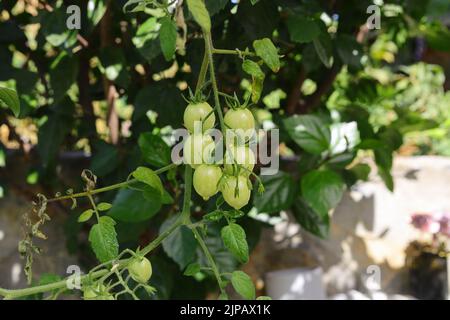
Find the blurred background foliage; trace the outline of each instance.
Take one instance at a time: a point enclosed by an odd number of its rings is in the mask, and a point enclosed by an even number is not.
[[[250,214],[240,220],[252,248],[257,244],[261,228],[271,226],[269,217],[289,208],[304,229],[325,238],[330,223],[328,213],[339,201],[344,189],[376,171],[390,189],[394,188],[391,171],[393,154],[414,155],[434,154],[450,156],[450,99],[448,75],[450,68],[450,3],[446,0],[395,0],[391,1],[341,0],[205,0],[212,19],[212,35],[217,49],[251,48],[254,39],[271,38],[283,56],[281,70],[276,74],[266,69],[260,101],[251,107],[260,127],[266,129],[277,127],[281,130],[281,171],[275,176],[263,176],[267,191],[244,210]],[[187,88],[195,85],[204,49],[200,31],[184,4],[173,5],[172,20],[167,22],[162,11],[140,7],[142,1],[130,1],[131,7],[124,13],[125,0],[2,0],[0,4],[0,86],[17,90],[21,104],[21,117],[15,118],[5,109],[0,110],[0,164],[4,177],[8,166],[14,166],[16,156],[26,158],[27,184],[52,195],[57,190],[82,188],[79,181],[62,179],[68,171],[89,168],[99,177],[99,186],[124,180],[133,169],[142,164],[157,168],[170,162],[170,147],[175,142],[171,131],[181,126]],[[157,233],[160,225],[179,210],[182,179],[179,171],[171,171],[164,183],[168,192],[167,199],[147,199],[143,194],[129,190],[106,194],[101,200],[113,202],[112,216],[119,220],[118,237],[123,248],[147,244]],[[180,233],[152,257],[157,298],[201,298],[215,286],[208,274],[199,273],[194,277],[182,277],[182,270],[190,261],[204,259],[191,235]],[[215,60],[221,92],[243,96],[251,94],[254,80],[241,69],[241,59],[231,55],[221,55]],[[87,231],[76,222],[77,214],[71,213],[65,226],[69,251],[78,254],[83,265],[92,265],[94,260],[86,239],[78,235]],[[233,270],[237,263],[224,248],[217,228],[208,228],[207,242],[222,271]],[[66,25],[67,7],[77,4],[81,9],[81,30],[69,30]],[[381,29],[369,30],[365,22],[372,14],[366,10],[374,1],[380,11]],[[214,209],[214,199],[206,203],[194,197],[197,218]],[[174,23],[177,30],[176,38],[160,31],[164,23]],[[6,179],[1,179],[1,195],[7,196],[10,185]],[[80,203],[75,213],[82,212],[84,203]],[[62,166],[69,159],[73,169]],[[185,289],[173,291],[175,283]],[[298,132],[299,125],[308,131]]]

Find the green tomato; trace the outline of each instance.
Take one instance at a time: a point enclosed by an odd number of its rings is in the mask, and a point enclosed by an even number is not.
[[[102,284],[98,284],[95,286],[89,286],[83,287],[83,299],[86,300],[114,300],[114,296],[107,292],[106,287]]]
[[[211,136],[206,134],[193,134],[188,137],[185,142],[183,148],[183,155],[185,164],[190,164],[193,169],[197,168],[201,164],[208,163],[211,161],[215,146],[214,142]]]
[[[204,132],[209,129],[213,128],[215,124],[215,115],[211,106],[206,102],[203,102],[195,104],[189,104],[185,110],[184,115],[184,126],[188,129],[190,133],[195,133],[195,125],[200,125],[198,132]]]
[[[222,176],[222,170],[217,166],[213,165],[209,165],[201,164],[195,171],[193,177],[193,184],[194,188],[199,195],[206,201],[207,200],[218,192],[218,185],[219,181]]]
[[[129,272],[131,276],[136,282],[141,283],[147,283],[151,277],[152,273],[152,266],[150,262],[147,258],[143,257],[139,258],[134,258],[127,267]]]
[[[232,207],[238,210],[244,206],[248,203],[250,198],[251,192],[249,188],[249,182],[248,178],[241,175],[237,177],[233,176],[228,176],[225,181],[221,188],[222,194],[225,201]],[[238,195],[235,194],[237,184]]]
[[[255,129],[255,120],[253,115],[251,111],[245,108],[241,108],[237,109],[232,109],[228,110],[224,117],[224,121],[226,126],[231,129],[237,129],[248,130]]]
[[[224,164],[225,173],[232,175],[234,174],[233,169],[233,164],[237,164],[243,167],[239,172],[241,174],[245,176],[249,176],[253,169],[256,162],[254,153],[251,149],[245,146],[238,146],[230,145],[225,153]]]

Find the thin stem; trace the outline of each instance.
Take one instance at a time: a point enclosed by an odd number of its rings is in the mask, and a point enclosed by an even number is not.
[[[215,105],[215,109],[218,114],[221,128],[223,134],[225,134],[226,130],[223,117],[223,113],[220,105],[219,92],[214,68],[213,53],[213,45],[210,33],[205,33],[205,47],[209,62],[209,67],[211,82],[213,90]]]
[[[106,187],[90,190],[89,193],[92,195],[109,191],[129,186],[129,185],[134,183],[138,181],[139,180],[133,179],[129,179],[129,180],[115,184]],[[88,196],[88,191],[84,192],[68,195],[50,199],[47,200],[48,203],[53,202],[71,199],[74,198],[86,197]],[[154,171],[156,174],[160,174],[165,172],[177,166],[177,164],[171,164]]]
[[[225,293],[224,290],[224,285],[218,268],[207,246],[202,237],[196,228],[193,228],[192,231],[206,257],[218,283],[219,287],[221,293]]]
[[[88,190],[87,195],[87,196],[92,206],[96,216],[97,220],[98,222],[100,218],[100,217],[97,207],[93,198],[90,192]]]
[[[252,52],[245,51],[241,51],[237,49],[233,50],[225,49],[212,49],[212,53],[215,54],[231,55],[248,56],[256,56],[256,54]]]
[[[192,168],[190,165],[186,165],[185,168],[185,188],[184,193],[183,206],[181,216],[181,220],[182,219],[184,224],[190,224],[190,213],[192,186],[192,181],[193,175]]]
[[[182,219],[178,219],[175,223],[162,233],[154,240],[140,251],[140,254],[144,256],[148,254],[161,244],[162,241],[166,238],[175,230],[183,224],[183,223]]]
[[[205,45],[205,53],[202,62],[199,75],[196,86],[196,93],[198,93],[202,87],[205,81],[206,76],[208,69],[209,60],[207,55],[206,52],[206,42]]]
[[[39,293],[51,291],[63,288],[67,286],[67,279],[66,279],[56,282],[50,284],[37,286],[23,289],[11,290],[0,288],[0,296],[4,296],[6,300],[7,299],[11,299],[20,297],[27,296]],[[110,270],[104,269],[91,274],[88,274],[81,277],[81,280],[87,279],[89,276],[91,280],[92,279],[96,279],[110,272],[108,271]]]

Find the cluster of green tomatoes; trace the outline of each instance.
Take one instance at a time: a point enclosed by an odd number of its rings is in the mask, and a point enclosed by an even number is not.
[[[255,132],[255,120],[253,115],[245,106],[237,105],[230,106],[223,119],[226,132],[222,132],[226,148],[222,159],[215,158],[216,145],[212,137],[208,132],[215,127],[216,120],[213,108],[206,101],[189,103],[184,113],[184,124],[190,135],[185,141],[183,149],[184,161],[194,169],[193,182],[194,189],[205,201],[220,191],[226,203],[238,211],[249,202],[252,187],[249,177],[252,173],[256,160],[254,153],[248,146],[250,134]]]
[[[127,266],[128,272],[132,279],[139,284],[146,284],[150,279],[152,275],[152,266],[150,261],[146,258],[137,254],[136,256],[132,258]],[[83,300],[115,300],[114,296],[107,287],[103,283],[97,282],[90,285],[83,286]]]

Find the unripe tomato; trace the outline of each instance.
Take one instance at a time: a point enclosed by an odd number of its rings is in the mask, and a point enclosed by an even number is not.
[[[245,176],[249,176],[253,169],[256,162],[254,153],[251,149],[246,146],[239,146],[229,145],[225,154],[224,164],[225,173],[232,175],[234,174],[233,169],[233,164],[237,164],[248,170],[241,169],[239,173]]]
[[[83,299],[86,300],[114,300],[114,297],[108,292],[103,284],[98,284],[94,286],[89,286],[83,287]]]
[[[253,115],[249,109],[243,108],[233,109],[228,110],[224,117],[224,121],[226,126],[231,129],[236,129],[249,130],[255,128],[255,120]]]
[[[152,266],[150,262],[147,258],[143,257],[139,258],[134,258],[130,263],[128,266],[128,270],[131,276],[136,282],[141,283],[147,283],[151,277],[152,273]]]
[[[250,198],[251,192],[249,188],[249,182],[248,178],[241,175],[237,176],[239,177],[231,176],[227,177],[221,189],[224,200],[232,207],[238,210],[244,206],[248,203]],[[236,183],[238,190],[238,194],[236,197],[235,193]]]
[[[198,132],[203,132],[214,127],[215,123],[215,115],[211,106],[206,102],[202,102],[195,104],[189,104],[185,110],[184,115],[184,124],[187,129],[192,133],[196,132],[195,129],[196,122],[203,126],[199,128],[203,131]],[[205,120],[203,124],[203,120]]]
[[[196,168],[199,164],[209,163],[212,158],[213,153],[215,148],[214,142],[211,136],[206,134],[193,134],[188,137],[185,142],[183,148],[183,155],[185,163],[190,164],[192,168]]]
[[[216,194],[218,190],[218,183],[222,175],[222,170],[218,166],[212,165],[206,165],[204,164],[197,167],[194,173],[193,178],[193,184],[194,188],[199,195],[206,201],[212,196]]]

